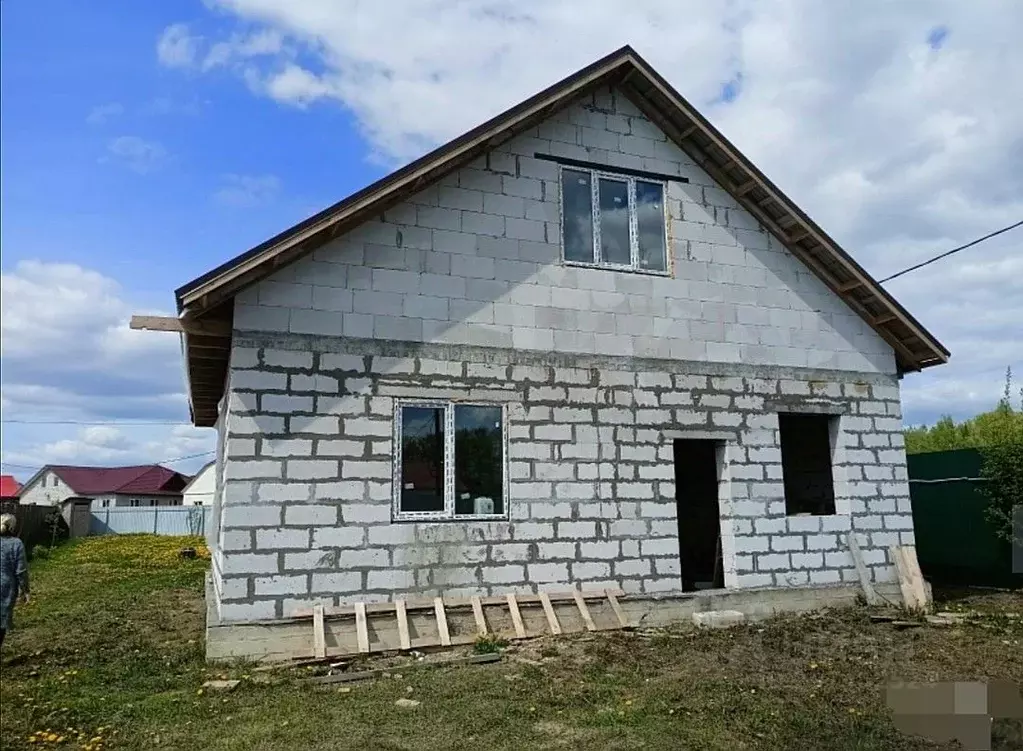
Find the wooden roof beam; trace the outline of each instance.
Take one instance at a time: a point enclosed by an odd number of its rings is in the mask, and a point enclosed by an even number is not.
[[[130,329],[169,332],[197,334],[214,337],[230,337],[232,333],[230,324],[221,321],[186,319],[168,316],[133,315],[129,323]]]

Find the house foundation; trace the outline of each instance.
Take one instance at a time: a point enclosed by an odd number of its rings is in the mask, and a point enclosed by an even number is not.
[[[660,597],[638,595],[619,597],[618,603],[626,618],[637,627],[663,627],[690,621],[694,613],[728,610],[741,612],[749,621],[761,620],[778,614],[803,612],[824,608],[854,606],[861,591],[857,585],[840,584],[831,586],[806,586],[763,588],[739,590],[707,590],[702,592]],[[242,659],[270,663],[310,658],[314,655],[312,618],[292,618],[227,624],[220,620],[210,591],[213,583],[207,581],[206,657],[211,663]],[[328,657],[359,654],[356,629],[352,619],[327,618],[323,624]],[[368,630],[370,653],[397,651],[400,647],[400,636],[396,619],[371,619]],[[449,613],[447,622],[453,646],[471,644],[477,638],[472,610],[464,609]],[[437,642],[417,636],[430,632],[433,616],[430,612],[408,614],[413,649],[435,646]],[[549,635],[540,607],[521,608],[531,636]],[[600,631],[608,628],[617,618],[608,605],[597,602],[588,607]],[[511,621],[488,614],[489,629],[500,636],[512,638],[515,632]],[[898,606],[902,601],[898,584],[885,582],[876,587],[879,594],[890,603]],[[564,611],[559,609],[559,617],[565,621]]]

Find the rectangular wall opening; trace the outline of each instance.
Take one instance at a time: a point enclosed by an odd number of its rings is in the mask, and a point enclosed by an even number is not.
[[[719,495],[719,450],[721,442],[713,440],[676,439],[673,443],[675,482],[683,592],[724,587],[723,576]]]
[[[829,415],[781,413],[779,417],[779,425],[786,510],[787,515],[832,515],[836,514],[834,479],[832,465],[832,445],[833,423],[837,423],[837,418]]]

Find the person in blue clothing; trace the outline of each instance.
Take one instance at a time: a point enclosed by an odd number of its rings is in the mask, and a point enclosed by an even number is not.
[[[10,629],[14,606],[20,592],[25,603],[29,602],[29,584],[26,552],[23,542],[15,536],[16,518],[10,514],[0,515],[0,648],[2,646],[6,632]]]

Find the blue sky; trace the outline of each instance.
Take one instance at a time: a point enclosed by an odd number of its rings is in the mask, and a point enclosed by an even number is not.
[[[25,475],[44,462],[119,464],[201,454],[212,449],[211,432],[188,427],[177,337],[125,330],[131,312],[172,312],[174,288],[625,43],[629,42],[877,278],[1023,218],[1023,101],[1007,96],[1003,81],[1023,79],[1023,59],[1014,30],[1023,27],[1023,6],[1010,0],[905,2],[866,12],[854,4],[738,0],[725,4],[652,0],[624,15],[618,2],[592,0],[583,16],[574,0],[438,0],[402,4],[328,0],[37,1],[0,3],[0,113],[2,172],[0,270],[3,282],[2,437],[3,470]],[[989,408],[1000,394],[1006,364],[1023,376],[1023,231],[1016,231],[890,283],[888,289],[953,352],[953,363],[903,381],[907,421],[928,423],[945,411],[961,417]],[[202,455],[174,466],[195,470]]]
[[[169,307],[171,289],[381,175],[383,167],[367,163],[354,119],[342,108],[323,105],[301,110],[254,97],[229,76],[197,77],[161,67],[153,48],[164,27],[183,18],[196,18],[198,27],[217,28],[218,18],[203,18],[202,7],[190,2],[117,2],[85,3],[45,0],[31,3],[3,3],[3,56],[4,266],[23,256],[97,268],[131,286],[136,298]],[[237,184],[229,176],[274,177],[278,187],[253,205],[217,199],[218,192]],[[111,144],[122,138],[138,139],[158,151],[137,160],[109,152]]]

